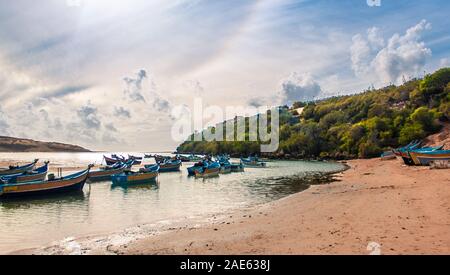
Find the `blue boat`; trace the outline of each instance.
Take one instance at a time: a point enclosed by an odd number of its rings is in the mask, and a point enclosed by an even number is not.
[[[25,172],[32,171],[38,161],[38,159],[35,159],[32,163],[21,166],[10,166],[7,168],[0,168],[0,176],[4,176],[20,174]]]
[[[201,161],[196,163],[192,166],[187,168],[188,174],[190,176],[195,176],[195,172],[197,171],[201,171],[205,165],[204,161]]]
[[[132,185],[140,184],[144,184],[155,183],[157,179],[158,175],[158,171],[147,171],[146,169],[142,169],[138,172],[131,172],[131,171],[118,174],[112,176],[112,185],[113,187],[118,186],[124,186],[124,187]]]
[[[220,163],[218,162],[206,162],[205,160],[205,165],[201,168],[203,169],[195,170],[195,177],[198,178],[206,178],[215,177],[219,176],[221,169]]]
[[[232,172],[231,162],[230,164],[229,159],[229,157],[225,155],[223,155],[216,157],[218,163],[219,162],[221,167],[221,171],[219,171],[223,174],[228,174]]]
[[[48,172],[48,166],[49,162],[44,162],[46,163],[42,166],[34,170],[25,172],[20,174],[11,175],[0,177],[0,178],[3,182],[12,183],[18,183],[34,181],[40,181],[45,180],[46,177]]]
[[[102,167],[97,170],[91,171],[89,172],[89,176],[88,178],[90,182],[108,181],[111,180],[112,176],[116,174],[120,174],[130,167],[130,164],[132,164],[133,160],[130,163],[130,161],[126,163],[119,163],[115,164],[115,165]]]
[[[256,157],[252,157],[248,158],[241,158],[241,162],[245,167],[258,168],[264,168],[268,165],[266,163],[261,161]]]
[[[35,181],[20,183],[0,183],[0,198],[19,197],[25,196],[46,195],[54,193],[72,192],[77,191],[82,191],[88,176],[91,167],[91,164],[86,170],[67,176],[59,178],[55,178],[49,175],[49,179],[45,181]]]
[[[150,165],[145,165],[146,170],[150,172],[159,172],[160,168],[160,165],[158,164],[154,164]]]

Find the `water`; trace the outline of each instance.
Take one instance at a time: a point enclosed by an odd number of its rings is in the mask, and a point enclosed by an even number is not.
[[[245,173],[230,174],[207,180],[188,178],[186,168],[190,164],[184,164],[182,172],[161,174],[157,184],[139,186],[127,188],[111,188],[110,182],[103,182],[86,185],[82,193],[20,200],[0,200],[0,253],[44,245],[69,237],[108,233],[116,231],[140,224],[167,222],[186,217],[198,217],[268,202],[305,190],[305,186],[289,179],[296,178],[306,172],[328,172],[343,168],[340,164],[331,163],[278,161],[268,163],[267,169],[247,168]],[[0,154],[0,160],[29,161],[38,157],[42,160],[50,160],[54,166],[84,167],[91,163],[101,163],[102,153],[44,153],[38,154],[28,153]],[[144,163],[152,163],[147,158]]]

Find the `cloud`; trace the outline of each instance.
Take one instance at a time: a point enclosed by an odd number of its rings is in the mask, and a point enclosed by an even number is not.
[[[9,123],[8,125],[6,116],[2,110],[1,106],[0,108],[0,135],[8,135],[9,133],[8,129],[9,127]]]
[[[112,132],[116,132],[118,131],[115,127],[113,123],[108,123],[106,124],[105,125],[105,129],[106,129]]]
[[[87,105],[83,106],[79,109],[77,110],[77,114],[86,128],[88,129],[92,129],[99,130],[101,126],[101,122],[98,116],[98,110],[96,107],[92,106],[90,102]]]
[[[446,67],[450,67],[450,60],[447,58],[442,58],[440,61],[440,66],[441,68]]]
[[[314,79],[311,74],[307,73],[300,74],[295,72],[285,79],[281,81],[281,89],[278,94],[280,100],[282,104],[286,104],[290,105],[298,101],[310,101],[319,96],[322,91],[320,86]]]
[[[146,70],[142,69],[137,73],[135,78],[127,77],[123,79],[126,84],[126,88],[124,91],[125,95],[128,96],[131,101],[136,101],[134,102],[140,101],[144,102],[146,101],[144,97],[141,92],[142,92],[142,87],[144,79],[147,78],[147,74]]]
[[[403,35],[395,34],[385,43],[377,28],[372,28],[367,31],[366,37],[360,34],[353,36],[351,50],[352,68],[356,76],[370,79],[372,81],[380,81],[384,84],[391,83],[399,83],[405,77],[413,77],[421,73],[427,61],[432,55],[431,49],[427,48],[422,40],[421,34],[425,31],[431,29],[431,24],[424,19],[416,25],[408,29]]]
[[[131,118],[131,114],[130,111],[121,106],[119,107],[115,106],[114,109],[113,115],[117,117]]]

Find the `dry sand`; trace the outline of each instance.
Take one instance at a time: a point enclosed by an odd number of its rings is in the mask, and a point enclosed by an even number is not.
[[[116,253],[122,254],[369,254],[372,250],[367,246],[374,242],[380,245],[381,254],[450,254],[450,170],[431,170],[425,167],[405,167],[398,160],[386,161],[375,159],[349,161],[351,169],[342,174],[341,182],[314,187],[306,191],[252,210],[241,212],[215,224],[197,228],[179,229],[168,233],[139,240],[116,249]]]

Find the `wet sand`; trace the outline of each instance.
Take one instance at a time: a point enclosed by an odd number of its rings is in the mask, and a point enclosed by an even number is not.
[[[312,187],[308,190],[271,203],[227,214],[220,217],[210,217],[207,222],[194,224],[188,221],[156,233],[154,229],[143,226],[107,236],[88,237],[76,240],[70,240],[43,248],[20,251],[13,254],[195,254],[359,254],[367,255],[371,252],[385,254],[450,254],[450,170],[431,170],[426,167],[405,167],[399,160],[383,161],[373,159],[349,161],[350,169],[338,175],[340,182]]]

